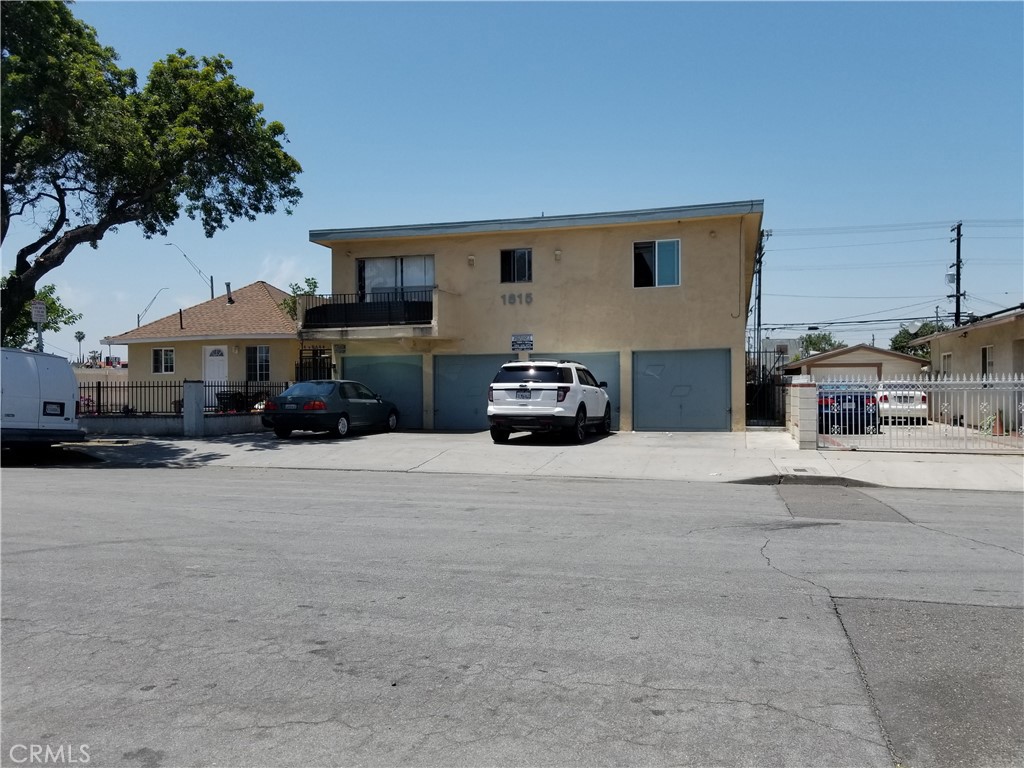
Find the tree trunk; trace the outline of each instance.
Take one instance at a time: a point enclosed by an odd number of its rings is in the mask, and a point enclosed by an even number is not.
[[[36,295],[36,281],[12,274],[8,278],[5,285],[0,293],[0,327],[5,328],[12,324],[24,308]]]

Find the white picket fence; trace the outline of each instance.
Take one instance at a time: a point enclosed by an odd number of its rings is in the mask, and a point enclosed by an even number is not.
[[[815,381],[821,392],[837,385],[869,393],[866,408],[878,408],[881,393],[921,393],[927,404],[927,420],[901,419],[888,422],[877,412],[877,429],[835,434],[819,427],[818,447],[843,449],[954,452],[978,452],[1001,453],[1024,452],[1024,374],[998,374],[985,376],[902,377],[879,381],[875,379],[830,377]],[[870,413],[867,422],[872,423]]]

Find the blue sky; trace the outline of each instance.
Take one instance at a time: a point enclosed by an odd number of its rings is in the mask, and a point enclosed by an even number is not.
[[[99,348],[98,339],[130,330],[151,299],[145,323],[209,298],[208,283],[180,253],[214,278],[216,293],[262,279],[283,288],[312,275],[326,292],[330,284],[328,250],[308,243],[308,230],[610,211],[764,198],[767,242],[762,316],[772,338],[797,337],[813,322],[848,343],[872,342],[886,348],[901,319],[952,312],[945,275],[955,256],[949,227],[963,220],[964,310],[983,314],[1024,302],[1024,3],[566,3],[104,2],[81,0],[72,8],[144,78],[153,61],[180,47],[196,55],[222,53],[234,62],[234,74],[265,106],[265,117],[285,123],[292,153],[302,164],[303,200],[294,213],[235,224],[210,240],[186,218],[164,239],[145,240],[132,225],[104,238],[97,250],[79,248],[49,277],[68,306],[86,315],[76,328],[46,336],[47,350],[77,356],[74,330],[86,332],[83,351]],[[2,257],[6,271],[19,244],[12,235]]]

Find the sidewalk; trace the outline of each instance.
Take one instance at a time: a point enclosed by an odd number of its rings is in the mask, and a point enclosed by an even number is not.
[[[70,450],[83,451],[107,465],[199,467],[206,466],[406,472],[629,479],[766,484],[786,483],[1024,492],[1024,456],[1000,455],[813,450],[799,450],[793,438],[783,430],[755,430],[742,433],[614,433],[607,437],[590,436],[584,445],[573,445],[549,436],[515,435],[506,445],[493,445],[487,432],[467,433],[403,432],[352,436],[339,440],[320,435],[297,433],[287,440],[278,440],[269,432],[195,439],[161,438],[98,438]]]

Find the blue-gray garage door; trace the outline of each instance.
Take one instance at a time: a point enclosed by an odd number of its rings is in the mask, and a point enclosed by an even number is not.
[[[421,429],[423,425],[423,379],[421,355],[398,355],[394,356],[346,356],[342,358],[342,377],[362,382],[382,397],[395,403],[399,410],[399,428]]]
[[[725,349],[635,352],[633,356],[633,407],[634,429],[638,431],[729,431],[731,427],[731,376],[730,351]]]
[[[489,427],[486,413],[488,388],[502,364],[516,358],[513,353],[497,355],[438,355],[434,357],[434,426],[440,430],[483,430]]]
[[[621,401],[620,372],[620,356],[617,352],[567,353],[531,353],[531,359],[564,360],[571,360],[582,364],[587,367],[599,382],[607,382],[607,392],[609,396],[612,409],[612,430],[618,430],[620,426]]]

